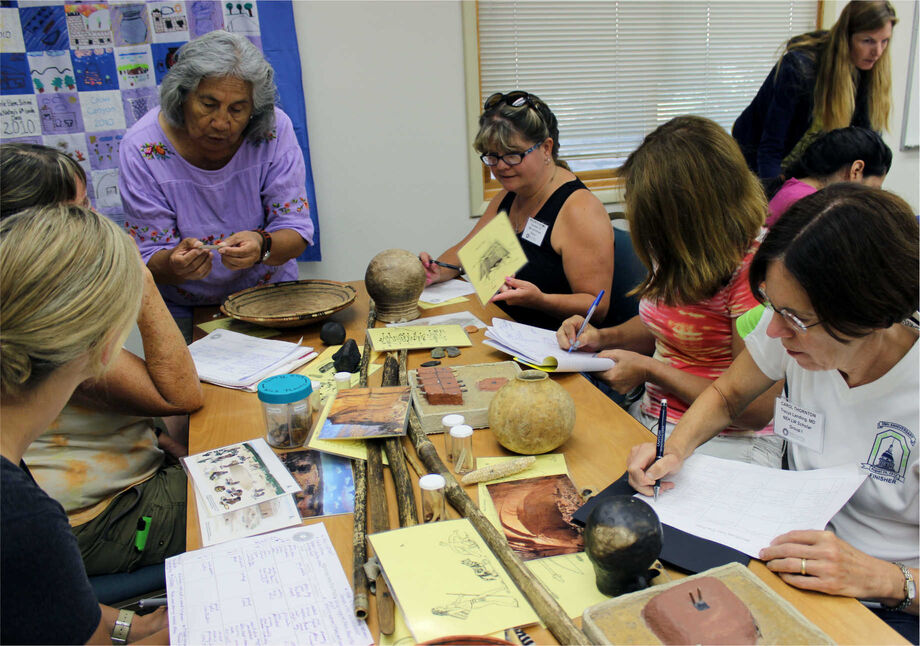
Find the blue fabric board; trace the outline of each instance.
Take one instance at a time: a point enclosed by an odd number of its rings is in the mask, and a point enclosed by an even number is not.
[[[275,71],[281,107],[291,118],[298,141],[303,153],[306,166],[306,186],[311,218],[314,225],[314,243],[308,247],[298,259],[302,261],[321,261],[320,229],[317,217],[318,210],[314,186],[302,82],[302,73],[299,56],[292,56],[290,44],[297,43],[291,0],[259,3],[259,15],[260,27],[263,34],[270,33],[272,37],[262,39],[263,52]]]

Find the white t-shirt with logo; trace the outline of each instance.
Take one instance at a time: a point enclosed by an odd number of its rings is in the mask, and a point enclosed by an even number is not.
[[[762,372],[772,379],[787,378],[788,398],[792,403],[825,416],[823,450],[819,452],[794,444],[788,444],[790,468],[804,471],[855,462],[868,477],[851,499],[831,520],[827,528],[859,550],[886,561],[900,561],[911,567],[917,568],[920,552],[920,470],[917,440],[920,427],[920,350],[917,341],[905,356],[882,377],[869,383],[851,389],[837,370],[813,371],[803,369],[787,354],[779,340],[768,337],[765,331],[773,312],[766,310],[755,330],[745,337],[746,347]]]

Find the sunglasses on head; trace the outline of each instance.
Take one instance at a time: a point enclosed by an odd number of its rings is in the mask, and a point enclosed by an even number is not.
[[[490,110],[502,104],[508,105],[512,107],[521,107],[527,104],[539,112],[533,96],[527,92],[521,91],[513,91],[507,94],[501,93],[494,93],[485,100],[484,105],[484,110]]]

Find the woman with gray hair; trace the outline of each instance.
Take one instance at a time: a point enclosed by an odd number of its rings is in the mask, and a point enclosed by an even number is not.
[[[298,278],[295,258],[312,242],[313,229],[306,197],[304,160],[289,117],[275,105],[274,69],[244,36],[216,30],[187,43],[178,51],[178,60],[160,85],[160,108],[151,110],[128,130],[121,145],[119,187],[127,214],[126,227],[136,242],[168,305],[188,337],[191,329],[191,306],[219,304],[228,294],[260,284]],[[213,262],[212,250],[221,262]]]

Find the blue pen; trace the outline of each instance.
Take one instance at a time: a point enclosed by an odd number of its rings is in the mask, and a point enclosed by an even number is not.
[[[589,308],[584,320],[567,352],[572,352],[577,345],[578,338],[583,332],[595,310],[602,298],[605,292],[606,291],[602,289]]]
[[[662,398],[661,403],[658,424],[656,447],[656,462],[662,458],[664,454],[664,448],[666,431],[667,415],[667,400]],[[654,500],[657,501],[660,487],[660,478],[654,483]]]

